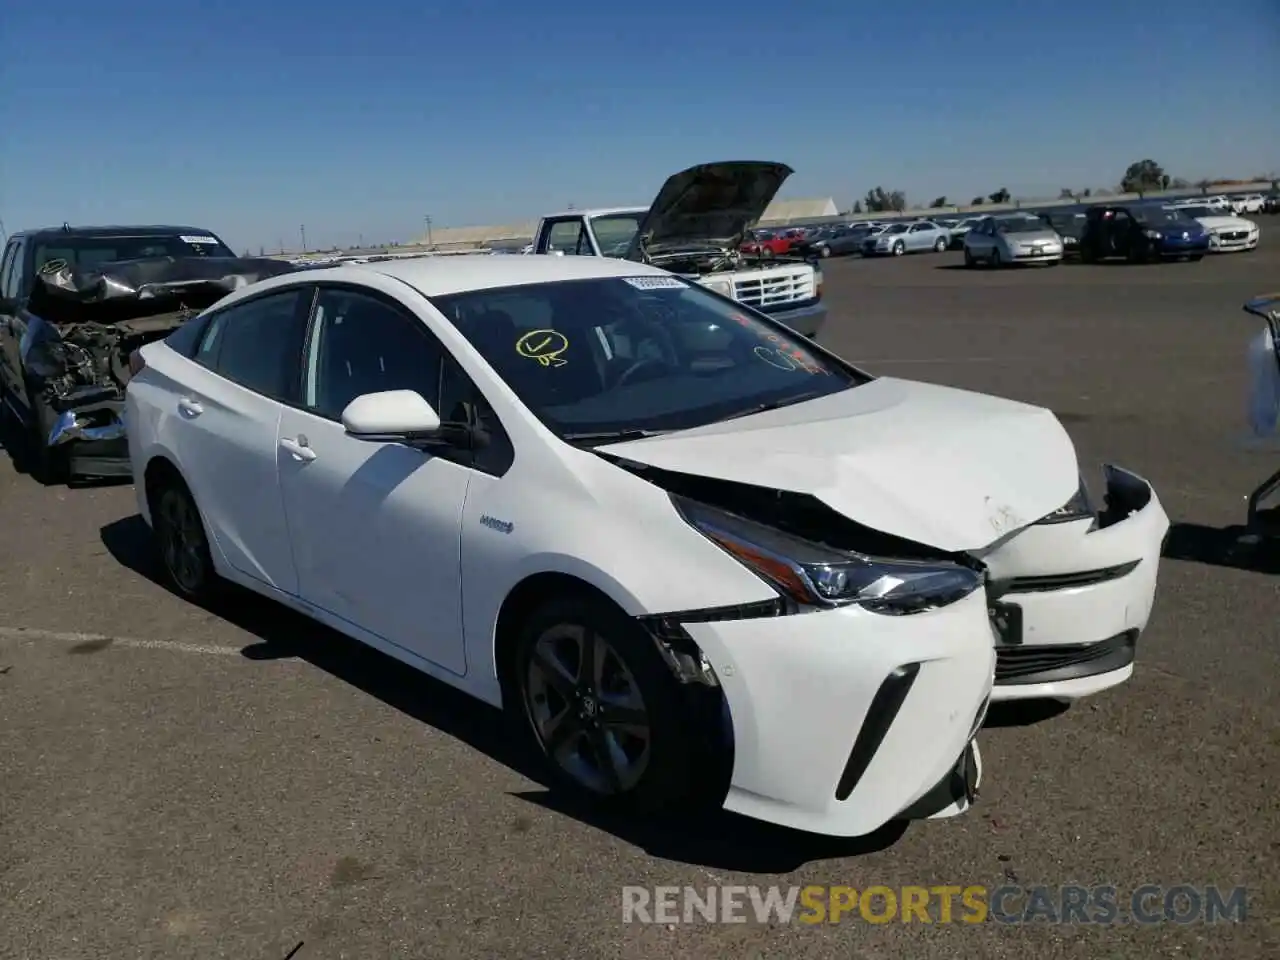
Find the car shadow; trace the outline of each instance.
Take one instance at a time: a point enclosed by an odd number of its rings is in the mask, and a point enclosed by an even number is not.
[[[1246,529],[1242,524],[1218,528],[1192,523],[1180,522],[1172,524],[1162,551],[1163,558],[1274,575],[1280,574],[1280,538],[1263,539],[1253,542],[1245,538]]]
[[[296,658],[324,671],[423,724],[462,741],[536,784],[537,789],[512,792],[512,796],[612,835],[662,859],[710,868],[755,873],[785,873],[817,860],[861,855],[888,848],[906,832],[907,823],[892,822],[869,836],[851,839],[833,838],[777,827],[719,810],[697,811],[671,819],[646,819],[609,813],[581,804],[551,788],[539,759],[512,730],[503,713],[449,686],[275,602],[230,584],[224,599],[203,609],[259,639],[240,650],[245,659],[260,661]],[[138,514],[102,526],[100,540],[117,563],[168,589],[151,544],[149,528]]]
[[[1026,727],[1041,723],[1059,716],[1068,710],[1070,706],[1068,702],[1046,699],[1030,699],[1000,702],[991,704],[983,724],[983,729],[996,729]]]

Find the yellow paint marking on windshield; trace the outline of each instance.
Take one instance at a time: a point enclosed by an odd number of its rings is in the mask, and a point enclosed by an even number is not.
[[[560,332],[550,329],[536,329],[525,334],[516,341],[515,347],[518,354],[524,357],[535,360],[545,367],[558,367],[567,364],[567,360],[563,359],[561,355],[568,349],[569,343],[566,337]]]

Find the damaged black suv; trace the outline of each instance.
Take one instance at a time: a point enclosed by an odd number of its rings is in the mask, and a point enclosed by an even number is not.
[[[0,415],[30,450],[32,473],[44,483],[57,483],[80,477],[126,476],[131,471],[121,414],[131,352],[148,342],[164,338],[191,317],[238,287],[294,268],[285,262],[262,258],[238,258],[222,240],[208,230],[176,226],[63,227],[31,230],[9,236],[0,263]]]

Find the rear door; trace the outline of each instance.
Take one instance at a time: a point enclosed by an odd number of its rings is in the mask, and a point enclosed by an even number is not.
[[[281,497],[276,455],[278,426],[283,409],[298,397],[305,322],[315,287],[300,285],[241,300],[209,317],[191,362],[182,364],[181,380],[172,379],[158,401],[169,408],[160,414],[172,416],[175,454],[218,548],[236,571],[288,594],[297,594],[298,584]]]

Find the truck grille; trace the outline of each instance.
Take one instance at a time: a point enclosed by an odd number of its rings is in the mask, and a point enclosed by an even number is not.
[[[759,308],[765,308],[784,303],[814,299],[816,295],[814,287],[814,272],[807,268],[789,271],[785,270],[770,271],[734,279],[734,299],[748,306]]]

